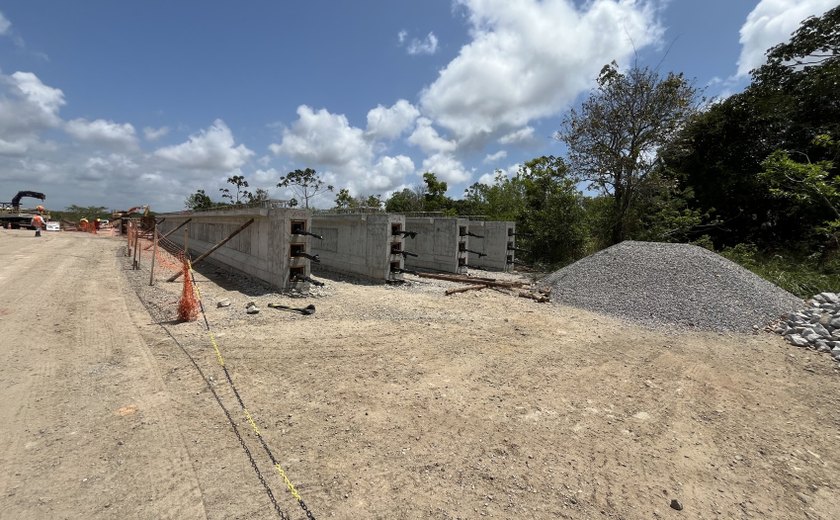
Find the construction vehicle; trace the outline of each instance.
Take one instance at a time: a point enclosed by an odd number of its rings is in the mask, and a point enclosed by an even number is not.
[[[144,214],[142,214],[144,221],[150,218],[150,212],[149,205],[144,205],[140,206],[136,206],[124,211],[118,210],[113,211],[111,221],[115,222],[119,221],[119,228],[120,234],[125,234],[127,230],[127,225],[128,219],[132,218],[132,215],[139,213],[142,209]]]
[[[27,197],[39,199],[44,201],[47,197],[42,193],[31,191],[19,191],[10,202],[0,202],[0,225],[5,228],[10,227],[13,229],[34,229],[31,225],[32,218],[37,214],[44,214],[44,209],[42,205],[35,208],[21,208],[20,202],[22,198]],[[46,216],[42,215],[47,220]]]

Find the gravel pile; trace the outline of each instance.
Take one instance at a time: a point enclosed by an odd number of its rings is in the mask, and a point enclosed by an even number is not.
[[[679,244],[625,241],[574,263],[547,276],[541,283],[552,287],[552,300],[556,303],[578,307],[658,326],[676,326],[717,331],[752,331],[803,305],[802,300],[715,253],[698,246]]]
[[[808,307],[785,316],[770,329],[783,336],[787,341],[795,346],[809,348],[822,352],[830,353],[834,359],[840,362],[840,294],[825,292],[814,296],[807,302]]]

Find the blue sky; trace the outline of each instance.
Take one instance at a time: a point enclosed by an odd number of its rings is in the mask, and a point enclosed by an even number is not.
[[[275,186],[281,175],[298,168],[314,167],[327,181],[356,195],[387,194],[420,183],[422,172],[433,171],[450,185],[449,196],[460,197],[466,185],[490,179],[496,169],[512,173],[523,161],[546,154],[563,155],[563,147],[552,138],[567,111],[591,89],[600,67],[614,59],[623,67],[634,62],[686,74],[709,96],[725,96],[745,88],[750,69],[761,64],[765,49],[786,39],[802,19],[835,6],[838,0],[588,0],[382,0],[282,2],[259,1],[227,2],[210,1],[0,0],[0,200],[9,200],[20,189],[46,192],[48,208],[62,209],[69,205],[99,205],[117,209],[148,203],[157,211],[182,210],[185,197],[202,187],[215,199],[228,176],[244,175],[253,189],[262,186],[275,198],[289,198],[291,194]],[[330,207],[332,194],[317,203]]]

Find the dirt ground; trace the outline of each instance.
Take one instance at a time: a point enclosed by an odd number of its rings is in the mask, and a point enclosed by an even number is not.
[[[394,287],[330,279],[315,297],[291,299],[207,270],[200,270],[198,281],[212,331],[233,380],[268,449],[296,487],[315,518],[421,519],[522,518],[548,519],[755,518],[837,519],[840,508],[840,372],[829,356],[795,348],[770,334],[734,335],[659,332],[573,308],[538,303],[491,290],[443,296],[449,283],[412,278],[412,286]],[[0,231],[0,519],[226,518],[305,518],[243,414],[217,359],[203,322],[173,323],[180,283],[149,285],[148,264],[132,271],[123,240],[65,232],[34,238],[31,231]],[[266,307],[268,302],[318,308],[311,317]],[[250,300],[262,309],[258,315],[244,314]],[[222,297],[233,301],[230,307],[215,306]],[[680,512],[669,506],[674,498],[684,506]]]

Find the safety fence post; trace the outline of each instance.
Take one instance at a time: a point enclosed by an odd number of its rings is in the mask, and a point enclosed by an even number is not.
[[[154,285],[154,279],[155,261],[157,254],[158,239],[157,222],[155,222],[153,229],[153,250],[151,260],[151,269],[149,285],[152,286]]]

